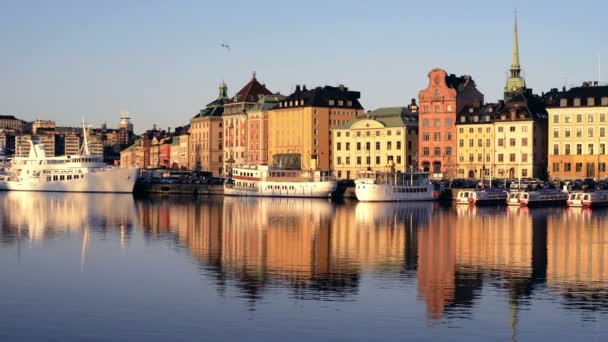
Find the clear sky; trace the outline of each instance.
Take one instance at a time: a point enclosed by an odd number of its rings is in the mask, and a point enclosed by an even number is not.
[[[218,84],[225,79],[231,96],[248,82],[253,70],[271,91],[289,94],[298,83],[309,86],[343,84],[362,93],[361,103],[368,109],[406,104],[426,87],[428,70],[439,66],[451,73],[472,75],[487,101],[495,101],[502,96],[503,86],[511,58],[514,7],[518,9],[521,63],[529,86],[537,92],[597,79],[598,54],[602,55],[608,71],[608,27],[605,23],[608,1],[442,1],[329,1],[222,1],[34,1],[0,0],[0,114],[13,114],[24,119],[52,119],[63,125],[77,125],[83,115],[96,126],[106,121],[111,128],[117,125],[121,111],[130,111],[137,133],[157,123],[160,127],[174,127],[185,124],[201,108],[216,97]],[[231,45],[231,51],[221,48],[219,42]],[[608,80],[608,72],[602,71],[602,80]]]

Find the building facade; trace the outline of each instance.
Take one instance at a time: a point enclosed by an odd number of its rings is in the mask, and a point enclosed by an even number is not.
[[[283,95],[266,95],[261,98],[256,106],[247,112],[247,144],[248,162],[253,165],[268,165],[268,112],[277,106],[279,102],[285,98]]]
[[[27,125],[26,125],[25,121],[16,118],[15,116],[11,115],[0,115],[0,129],[6,130],[8,131],[12,131],[16,133],[20,133],[24,132],[25,129]]]
[[[332,130],[332,147],[333,168],[335,175],[338,179],[356,179],[359,171],[393,171],[404,172],[417,170],[417,163],[416,159],[418,148],[418,121],[417,108],[414,104],[409,107],[402,107],[382,108],[366,113],[338,128]]]
[[[280,104],[268,113],[268,157],[269,163],[275,163],[277,158],[284,156],[291,156],[299,158],[301,169],[320,169],[327,170],[332,169],[332,146],[330,132],[361,115],[364,111],[359,101],[360,93],[355,91],[351,91],[343,85],[337,87],[325,86],[309,90],[298,85],[296,91],[278,103]]]
[[[191,119],[189,132],[188,169],[193,170],[199,170],[210,171],[214,176],[219,177],[224,175],[223,158],[223,137],[223,121],[222,116],[224,109],[224,105],[228,99],[227,93],[228,89],[226,85],[222,82],[219,88],[219,95],[217,99],[210,103],[195,116]]]
[[[224,153],[224,170],[229,173],[233,166],[240,165],[250,164],[248,150],[249,135],[248,132],[248,111],[255,109],[258,105],[258,101],[264,96],[272,95],[272,92],[267,89],[264,84],[259,83],[254,72],[251,80],[224,105],[224,112],[222,116],[223,120],[224,138],[223,155]]]
[[[488,179],[494,176],[493,172],[495,160],[495,128],[493,122],[494,115],[501,107],[497,104],[487,104],[483,106],[467,106],[458,114],[456,122],[458,147],[457,145],[457,178],[482,179]]]
[[[189,138],[189,134],[183,134],[181,135],[173,136],[172,142],[170,148],[170,162],[171,168],[178,169],[188,169],[188,160]]]
[[[45,152],[46,157],[55,157],[55,136],[52,134],[43,134],[41,135],[19,135],[15,137],[15,157],[28,157],[30,150],[31,146],[30,142],[33,142],[35,144],[42,144]]]
[[[549,121],[548,129],[549,135],[548,153],[550,178],[558,180],[570,180],[592,178],[596,180],[608,178],[606,166],[608,162],[608,155],[606,149],[608,142],[606,131],[608,127],[607,121],[608,109],[608,86],[595,86],[591,84],[586,84],[581,87],[576,87],[560,93],[556,101],[548,105]]]
[[[44,133],[53,134],[55,133],[56,125],[55,121],[47,120],[35,120],[32,125],[32,134],[36,135],[37,134],[42,134]]]
[[[443,69],[433,69],[428,74],[429,82],[427,88],[419,92],[419,104],[420,108],[419,121],[419,161],[422,169],[431,172],[432,179],[456,178],[457,162],[457,146],[455,122],[457,114],[466,106],[471,106],[475,104],[480,107],[485,97],[477,88],[475,83],[471,77],[467,75],[457,77],[453,74],[448,75]]]

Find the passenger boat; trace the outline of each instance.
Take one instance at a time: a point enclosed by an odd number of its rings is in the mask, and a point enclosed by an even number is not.
[[[139,170],[134,168],[117,168],[109,166],[103,162],[103,156],[89,155],[88,140],[85,135],[82,152],[78,155],[51,157],[45,156],[44,145],[30,142],[29,157],[17,157],[13,158],[10,166],[0,178],[0,190],[7,191],[38,191],[61,192],[94,192],[117,193],[132,193]]]
[[[567,202],[568,206],[573,207],[591,207],[608,206],[608,190],[597,190],[599,191],[585,193],[581,192],[574,193],[570,195]]]
[[[434,190],[434,186],[429,180],[429,172],[397,173],[393,172],[389,173],[383,172],[365,171],[359,173],[358,177],[355,181],[355,193],[358,200],[363,202],[374,201],[428,201],[437,200],[439,196],[438,192]]]
[[[512,206],[521,206],[520,199],[521,192],[516,192],[518,191],[513,192],[513,191],[509,193],[506,201],[507,205]]]
[[[457,204],[472,204],[480,206],[484,205],[503,204],[507,200],[508,194],[506,191],[499,189],[493,189],[481,189],[460,191],[457,196]]]
[[[568,194],[558,189],[542,189],[540,190],[519,192],[519,199],[520,205],[525,206],[545,206],[566,205],[568,198]]]
[[[224,184],[224,195],[235,196],[287,197],[308,197],[325,198],[330,197],[337,187],[337,181],[333,176],[331,171],[309,170],[292,170],[279,167],[264,165],[233,167],[231,175]]]

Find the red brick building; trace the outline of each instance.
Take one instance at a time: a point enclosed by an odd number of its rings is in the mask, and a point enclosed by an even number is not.
[[[448,75],[443,69],[433,69],[428,73],[429,83],[427,88],[419,92],[419,142],[418,161],[420,168],[432,173],[432,179],[447,179],[456,177],[457,151],[457,144],[455,123],[457,113],[461,111],[464,106],[477,104],[482,105],[485,97],[476,87],[475,83],[470,75],[458,76],[452,74]]]

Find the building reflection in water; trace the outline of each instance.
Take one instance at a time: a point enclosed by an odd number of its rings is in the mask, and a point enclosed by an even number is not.
[[[133,227],[140,226],[144,239],[165,240],[184,248],[208,276],[212,277],[219,292],[235,289],[253,305],[267,291],[278,287],[289,289],[291,296],[298,299],[354,300],[363,277],[389,278],[414,284],[418,298],[426,304],[429,320],[469,316],[479,301],[484,286],[490,286],[507,295],[513,338],[516,338],[520,310],[529,303],[533,292],[549,289],[565,307],[592,312],[608,311],[608,240],[605,224],[608,220],[608,211],[595,210],[504,208],[442,207],[432,203],[335,203],[325,200],[306,199],[205,197],[196,199],[189,197],[133,199],[129,196],[70,194],[65,195],[21,193],[2,193],[0,243],[11,243],[20,239],[40,240],[62,234],[83,233],[83,261],[86,254],[86,242],[109,230],[118,231],[126,246]]]

